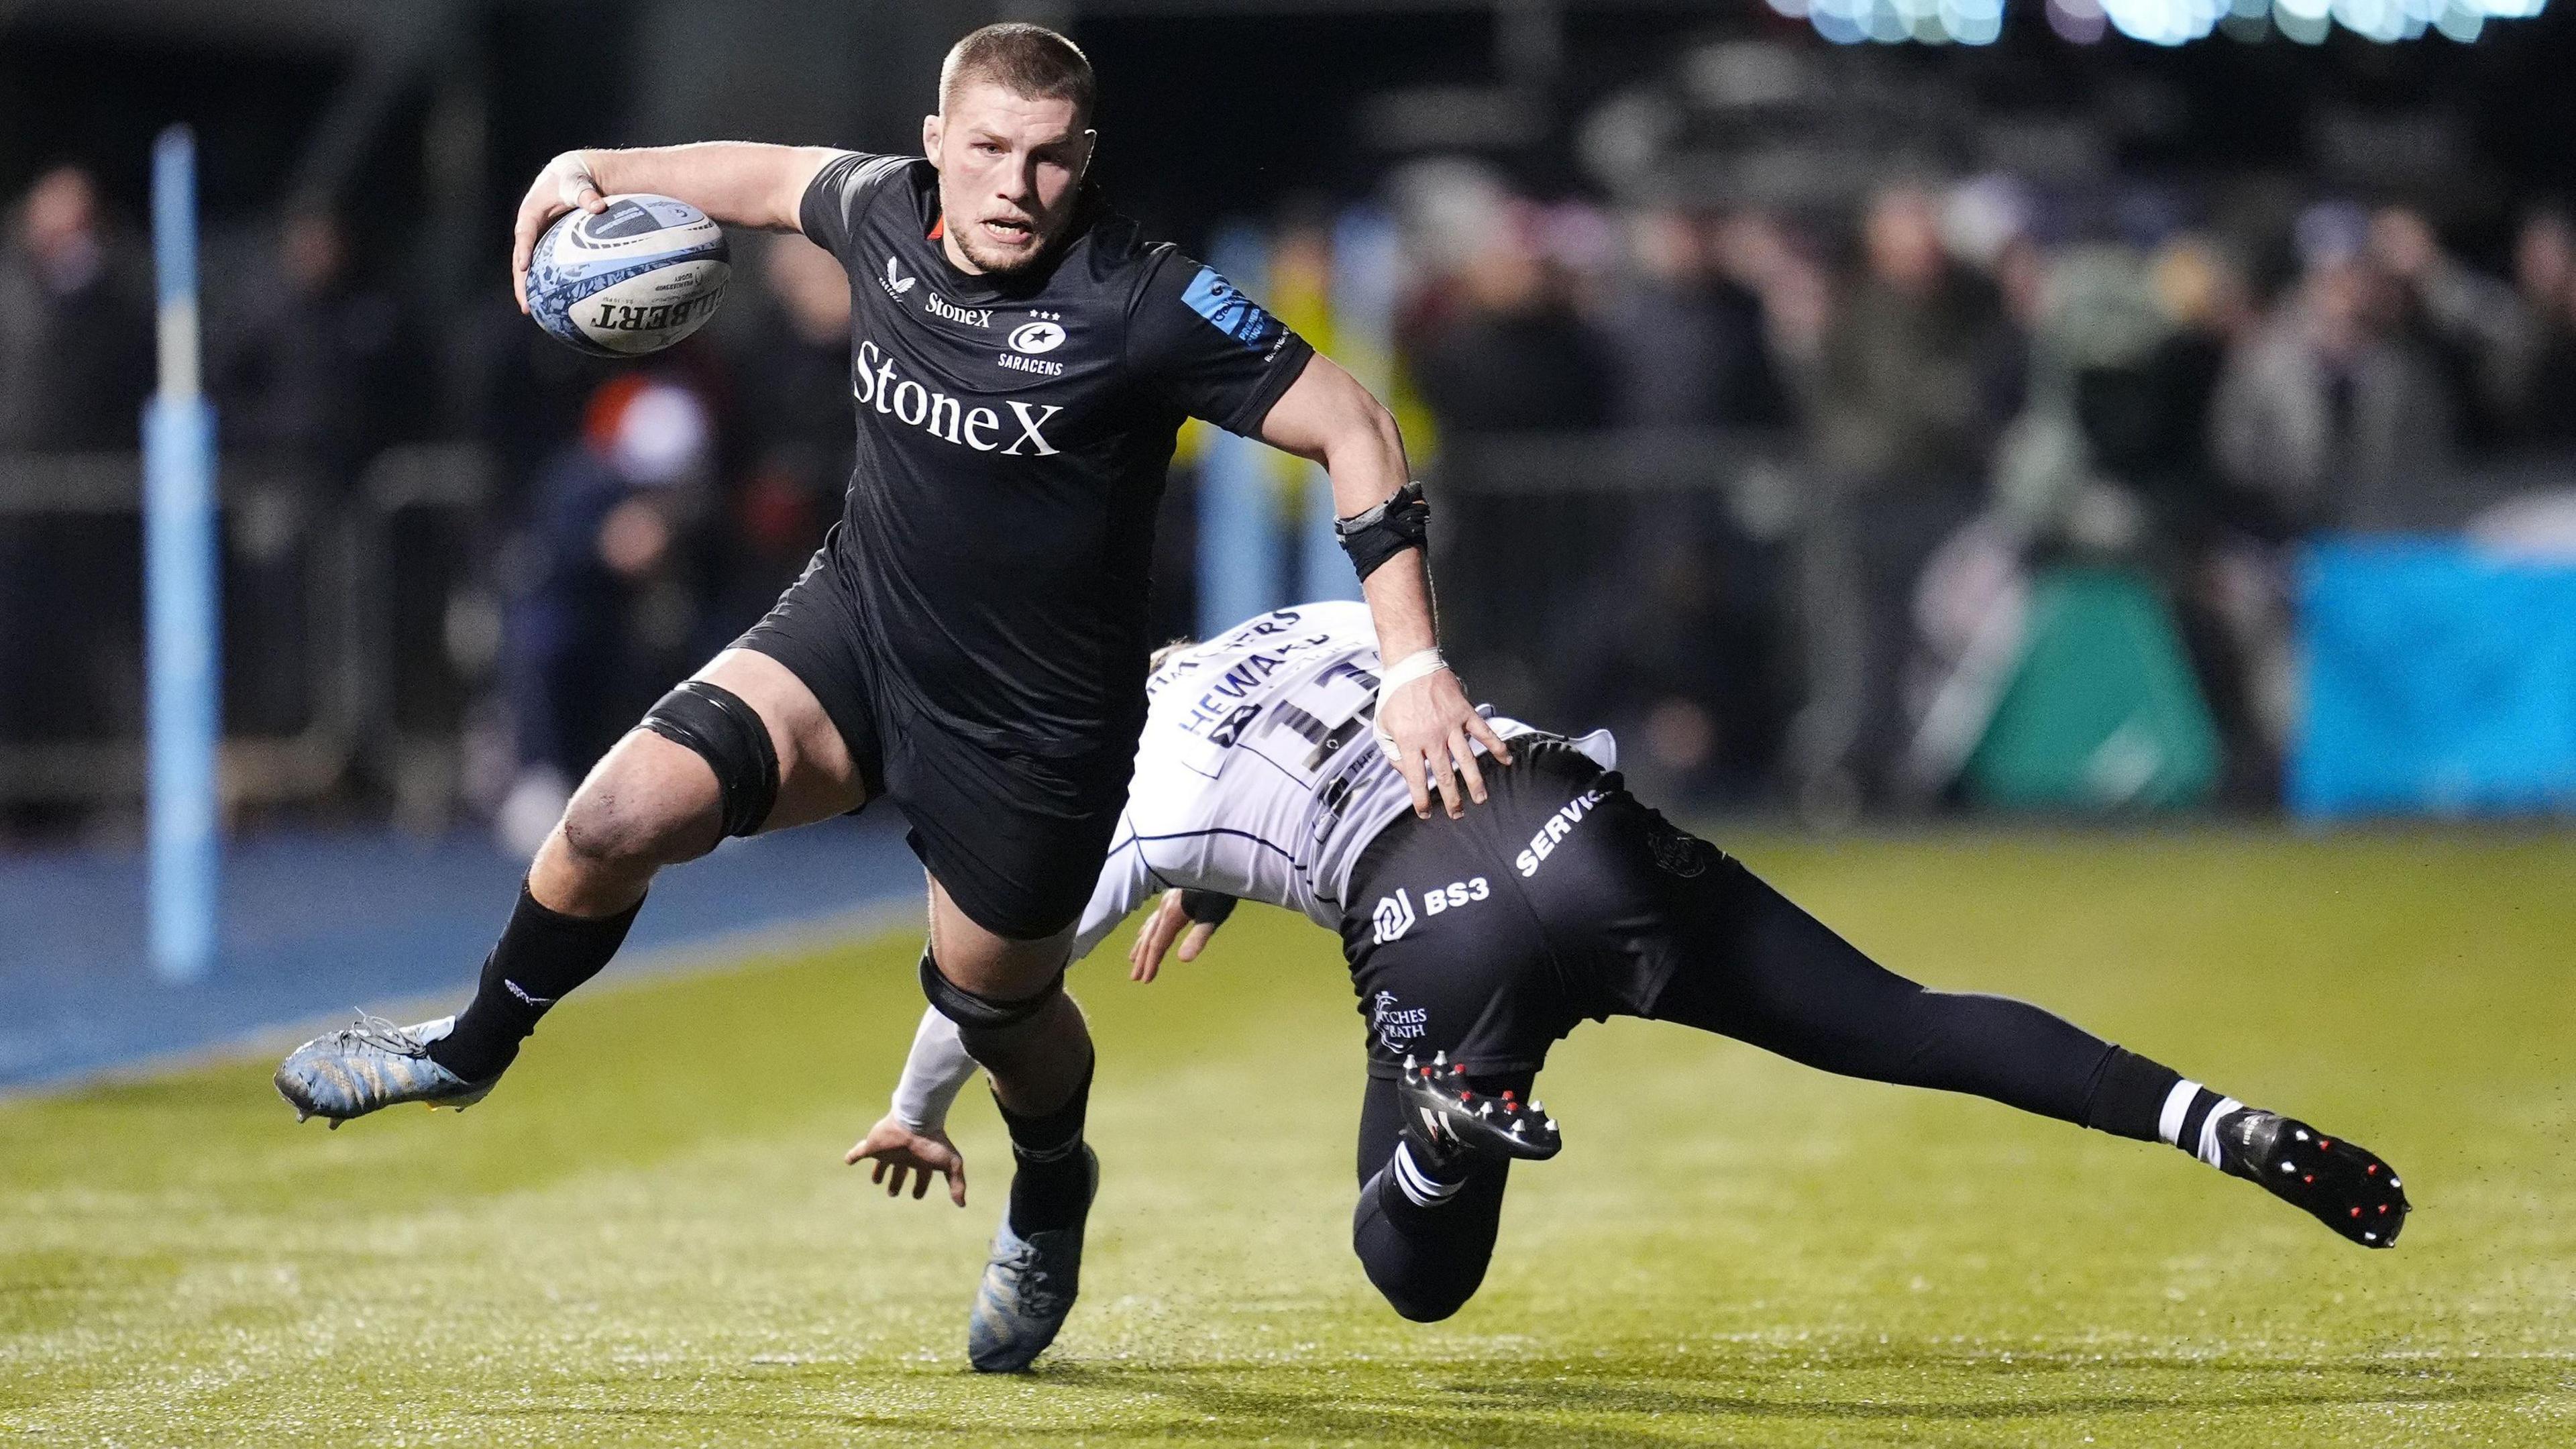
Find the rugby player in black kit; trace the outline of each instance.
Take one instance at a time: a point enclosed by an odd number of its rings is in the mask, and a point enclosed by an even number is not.
[[[1436,653],[1419,502],[1391,416],[1362,387],[1209,269],[1142,236],[1082,180],[1094,147],[1092,71],[1071,41],[1034,25],[996,25],[968,34],[947,56],[919,158],[740,143],[565,152],[540,173],[517,212],[513,267],[522,291],[533,244],[554,217],[618,193],[669,194],[730,225],[799,230],[840,259],[851,281],[857,461],[843,518],[769,616],[666,697],[590,772],[536,858],[472,1002],[456,1017],[404,1027],[373,1018],[305,1045],[278,1068],[277,1087],[301,1113],[338,1121],[405,1100],[463,1108],[489,1091],[549,1006],[603,968],[623,939],[658,868],[704,855],[724,837],[807,824],[888,798],[903,810],[930,881],[923,989],[989,1070],[1019,1157],[1012,1198],[969,1327],[977,1367],[1015,1369],[1043,1349],[1070,1306],[1096,1166],[1081,1136],[1093,1052],[1079,1011],[1060,989],[1073,926],[1104,860],[1138,739],[1148,656],[1145,605],[1153,522],[1178,427],[1193,415],[1325,465],[1379,636],[1393,659],[1376,719],[1423,812],[1484,796],[1473,741],[1508,758]]]

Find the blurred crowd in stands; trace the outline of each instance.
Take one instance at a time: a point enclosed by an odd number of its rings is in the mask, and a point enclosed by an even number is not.
[[[1926,689],[1973,648],[1981,622],[2033,567],[2061,557],[2115,559],[2159,581],[2228,749],[2228,799],[2266,803],[2291,715],[2287,550],[2318,530],[2461,527],[2488,496],[2457,479],[2562,473],[2576,449],[2576,233],[2558,210],[2533,206],[2493,255],[2462,256],[2420,211],[2313,197],[2221,216],[2172,193],[2054,196],[2005,176],[1896,179],[1836,211],[1533,200],[1470,162],[1401,171],[1385,193],[1409,259],[1397,335],[1406,415],[1448,524],[1440,570],[1468,627],[1472,685],[1525,718],[1622,728],[1635,768],[1698,800],[1904,810],[1940,797],[1906,762]],[[588,764],[665,686],[750,622],[802,565],[835,514],[851,455],[846,282],[829,256],[798,238],[740,237],[734,298],[705,335],[644,366],[607,366],[558,347],[502,304],[465,332],[420,327],[327,211],[296,209],[213,274],[206,363],[227,455],[288,459],[306,517],[344,506],[389,444],[467,437],[496,460],[472,579],[501,621],[465,722],[468,796],[524,841]],[[0,252],[0,456],[131,449],[153,369],[150,281],[134,233],[111,223],[88,176],[60,168],[10,202]],[[131,533],[70,541],[36,512],[0,513],[0,745],[137,729],[139,667]],[[1539,491],[1477,487],[1478,441],[1537,433],[1652,437],[1718,462],[1707,488],[1570,471]],[[1162,546],[1166,626],[1189,627],[1188,479],[1177,474]],[[235,730],[288,732],[297,706],[235,692]],[[1527,573],[1544,559],[1572,560],[1543,591]]]
[[[1657,205],[1617,212],[1515,196],[1490,175],[1442,164],[1393,188],[1418,260],[1405,352],[1446,454],[1480,433],[1685,428],[1712,455],[1766,433],[1787,434],[1791,498],[1763,500],[1747,468],[1725,509],[1664,494],[1624,497],[1615,478],[1590,491],[1583,527],[1614,529],[1621,565],[1595,567],[1591,597],[1511,618],[1514,563],[1502,566],[1500,612],[1478,624],[1480,655],[1548,717],[1626,723],[1634,765],[1699,798],[1794,798],[1825,813],[1921,807],[1942,797],[1909,748],[1929,694],[2034,567],[2072,558],[2142,570],[2160,585],[2226,749],[2225,800],[2255,809],[2273,802],[2294,709],[2288,566],[2296,542],[2325,531],[2458,530],[2494,501],[2567,485],[2576,466],[2576,235],[2558,209],[2531,207],[2490,266],[2456,255],[2421,211],[2310,197],[2218,218],[2169,193],[2048,195],[2009,176],[1889,180],[1844,214]],[[1570,515],[1471,491],[1477,542],[1443,576],[1543,554]]]

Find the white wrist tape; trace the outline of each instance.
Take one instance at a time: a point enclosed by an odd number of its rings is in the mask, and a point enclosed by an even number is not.
[[[559,182],[559,199],[566,208],[579,208],[583,191],[600,191],[605,195],[580,152],[571,153],[576,159],[576,168]]]
[[[1437,646],[1420,650],[1397,661],[1385,670],[1381,676],[1379,691],[1381,700],[1403,685],[1431,675],[1448,667]]]
[[[1381,751],[1390,762],[1400,763],[1400,751],[1394,739],[1376,719],[1382,719],[1385,703],[1398,688],[1442,671],[1448,667],[1439,649],[1433,647],[1420,650],[1397,661],[1382,673],[1378,692],[1379,712],[1373,723],[1373,732]]]

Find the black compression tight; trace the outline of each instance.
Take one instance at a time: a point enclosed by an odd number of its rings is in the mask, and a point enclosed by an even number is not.
[[[2155,1140],[2156,1109],[2177,1078],[2170,1069],[2133,1055],[2032,1004],[1999,996],[1934,991],[1886,970],[1732,860],[1724,860],[1694,887],[1686,932],[1695,948],[1656,999],[1647,1015],[1738,1039],[1823,1071],[1884,1082],[1976,1094],[2028,1111],[2142,1140]],[[1501,1163],[1481,1169],[1446,1203],[1421,1208],[1384,1180],[1398,1134],[1399,1100],[1392,1081],[1370,1078],[1360,1120],[1358,1169],[1363,1185],[1354,1221],[1354,1246],[1371,1280],[1400,1314],[1420,1322],[1445,1318],[1462,1306],[1481,1284],[1497,1235],[1508,1170]],[[1479,1082],[1482,1090],[1529,1083]]]
[[[2176,1077],[2033,1004],[1990,994],[1937,992],[1885,969],[1730,858],[1716,865],[1693,897],[1687,937],[1694,947],[1645,1014],[1740,1040],[1817,1069],[1881,1082],[1979,1095],[2028,1112],[2152,1141],[2157,1103]]]
[[[1411,1202],[1389,1179],[1389,1163],[1399,1137],[1400,1101],[1394,1081],[1370,1075],[1361,1111],[1358,1145],[1359,1198],[1354,1215],[1354,1248],[1372,1282],[1400,1316],[1419,1322],[1435,1322],[1453,1315],[1479,1288],[1496,1240],[1509,1163],[1482,1164],[1449,1200],[1428,1208]],[[1525,1076],[1475,1080],[1478,1090],[1496,1094],[1506,1086],[1526,1094],[1531,1078]]]

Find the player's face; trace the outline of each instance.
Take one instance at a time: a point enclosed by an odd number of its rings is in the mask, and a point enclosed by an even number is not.
[[[996,83],[970,80],[958,86],[944,114],[925,118],[924,149],[939,171],[945,237],[951,258],[970,271],[1006,275],[1035,264],[1070,223],[1078,186],[1092,150],[1095,133],[1080,129],[1073,104],[1066,100],[1024,97]]]

